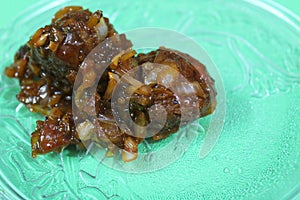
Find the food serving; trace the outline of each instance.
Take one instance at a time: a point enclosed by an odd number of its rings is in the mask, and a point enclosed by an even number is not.
[[[16,98],[32,112],[36,112],[45,115],[45,121],[37,121],[36,130],[31,134],[32,157],[55,151],[59,151],[70,145],[76,145],[82,147],[83,140],[91,140],[102,148],[107,150],[107,156],[111,156],[121,149],[123,161],[130,161],[136,159],[138,155],[138,146],[144,139],[161,140],[178,131],[181,123],[181,112],[180,107],[184,103],[178,100],[178,95],[169,88],[161,84],[166,78],[170,81],[170,85],[175,84],[180,74],[188,81],[195,92],[196,96],[190,96],[189,91],[182,95],[188,100],[183,102],[200,112],[197,118],[206,116],[212,113],[216,106],[216,91],[213,78],[209,74],[203,64],[187,54],[163,47],[148,53],[137,53],[133,48],[122,52],[113,58],[111,63],[102,76],[97,86],[97,91],[93,98],[93,103],[86,101],[74,106],[86,108],[83,112],[89,113],[90,105],[95,105],[96,115],[103,120],[97,121],[101,131],[90,128],[92,122],[87,119],[78,119],[79,123],[74,122],[72,108],[72,94],[75,81],[80,67],[88,55],[97,45],[118,34],[108,18],[104,17],[101,11],[92,12],[79,6],[69,6],[58,11],[52,19],[51,24],[37,30],[26,44],[20,47],[14,57],[14,63],[5,69],[5,74],[9,77],[18,79],[22,89]],[[146,138],[145,129],[136,129],[134,135],[127,133],[120,128],[114,118],[111,103],[112,94],[118,82],[129,71],[136,68],[140,74],[146,71],[150,68],[155,70],[160,74],[153,77],[144,77],[138,81],[132,76],[127,89],[123,92],[130,90],[130,84],[140,86],[135,87],[129,102],[129,111],[132,121],[142,127],[147,126],[150,122],[149,112],[153,105],[160,105],[165,108],[167,115],[166,121],[160,130],[150,138]],[[94,80],[97,73],[91,68],[87,68],[85,74],[89,74],[87,82]],[[161,124],[159,114],[156,119],[150,119]],[[185,124],[196,119],[191,117]],[[87,87],[82,86],[80,90],[84,91]],[[79,97],[75,97],[75,102],[79,102]]]

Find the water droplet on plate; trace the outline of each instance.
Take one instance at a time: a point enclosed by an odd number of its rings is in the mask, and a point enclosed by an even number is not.
[[[225,173],[229,173],[231,171],[227,168],[224,168],[223,172]]]

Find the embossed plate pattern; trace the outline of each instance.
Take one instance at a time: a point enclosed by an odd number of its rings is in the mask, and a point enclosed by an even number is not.
[[[50,154],[31,159],[29,138],[37,119],[43,119],[39,115],[30,113],[14,98],[19,89],[17,81],[6,78],[1,72],[0,79],[0,154],[0,199],[9,199],[83,199],[175,199],[179,198],[194,199],[296,199],[300,189],[300,101],[300,58],[300,19],[271,1],[242,0],[180,1],[161,1],[157,0],[149,1],[116,1],[57,1],[43,0],[25,11],[13,21],[9,28],[1,31],[0,45],[1,71],[11,63],[14,53],[21,44],[27,41],[34,30],[50,22],[51,17],[57,10],[65,5],[79,4],[92,10],[101,9],[112,21],[119,32],[142,27],[162,27],[180,32],[190,37],[203,46],[219,68],[225,87],[227,99],[226,105],[227,111],[225,124],[220,140],[210,154],[202,160],[198,159],[199,148],[206,133],[199,131],[198,136],[191,146],[177,162],[159,171],[142,174],[132,174],[115,171],[104,166],[90,156],[84,156],[84,152],[75,154],[68,150],[64,151],[60,154]]]

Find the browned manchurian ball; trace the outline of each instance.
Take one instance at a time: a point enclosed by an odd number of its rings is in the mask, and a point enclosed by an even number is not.
[[[18,79],[22,90],[17,96],[18,100],[26,105],[30,111],[44,114],[46,117],[44,121],[37,121],[37,126],[31,137],[32,151],[32,156],[35,157],[39,154],[43,154],[54,151],[59,151],[70,144],[81,146],[82,140],[90,140],[107,149],[107,157],[116,154],[119,148],[123,149],[122,155],[123,161],[130,161],[136,158],[138,154],[138,145],[145,139],[131,136],[123,132],[113,120],[108,122],[102,121],[98,122],[101,131],[94,130],[91,121],[81,118],[76,128],[72,114],[72,90],[80,66],[91,50],[106,39],[117,33],[107,18],[103,17],[102,11],[91,12],[77,6],[70,6],[60,10],[54,15],[51,24],[37,30],[26,44],[20,47],[14,58],[14,63],[5,69],[5,74],[10,77]],[[164,48],[160,48],[154,51],[144,54],[138,54],[132,49],[122,53],[115,57],[110,65],[101,78],[97,87],[97,93],[93,100],[95,104],[86,101],[83,112],[89,113],[90,105],[96,105],[96,111],[98,115],[109,119],[113,119],[110,102],[112,93],[118,80],[128,71],[138,66],[143,71],[147,63],[155,63],[169,66],[176,71],[162,71],[159,77],[167,76],[177,76],[176,70],[185,77],[193,85],[197,95],[188,101],[195,109],[199,109],[200,117],[208,115],[214,111],[216,104],[216,92],[213,80],[208,73],[204,65],[188,55],[175,50]],[[167,114],[167,120],[162,129],[151,138],[155,140],[160,140],[177,131],[179,127],[181,116],[180,105],[175,94],[167,88],[157,83],[145,84],[135,92],[130,100],[129,110],[133,121],[141,126],[146,126],[149,122],[148,111],[153,104],[159,104],[165,107]],[[92,78],[97,75],[91,71],[87,71]],[[143,135],[143,130],[135,130]],[[154,119],[158,124],[160,119]]]

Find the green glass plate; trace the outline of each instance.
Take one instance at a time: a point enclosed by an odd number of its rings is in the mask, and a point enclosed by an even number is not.
[[[226,1],[222,0],[200,1],[159,0],[145,1],[114,0],[108,1],[72,1],[68,0],[58,1],[43,0],[17,16],[8,29],[1,30],[0,47],[1,71],[12,62],[13,55],[21,44],[25,43],[37,28],[49,23],[53,14],[62,6],[77,4],[93,10],[101,9],[111,20],[117,30],[121,32],[143,27],[160,27],[177,31],[195,40],[200,46],[204,47],[217,66],[224,83],[226,95],[226,118],[222,134],[213,150],[204,159],[199,159],[199,148],[203,142],[207,128],[204,121],[203,129],[189,130],[198,132],[197,137],[181,158],[171,165],[154,172],[135,174],[113,170],[84,152],[76,152],[70,148],[59,154],[53,153],[32,159],[30,149],[30,133],[35,129],[35,121],[44,117],[29,112],[23,105],[19,104],[15,97],[19,90],[18,82],[4,76],[2,71],[0,77],[0,154],[0,199],[7,199],[299,199],[300,189],[300,74],[300,19],[289,11],[270,1],[246,0],[236,0]],[[158,146],[168,141],[161,141]]]

